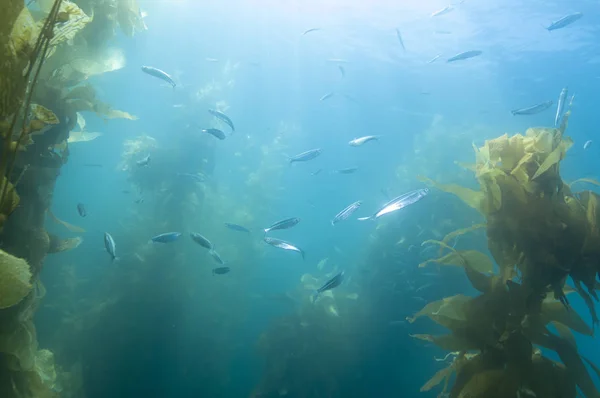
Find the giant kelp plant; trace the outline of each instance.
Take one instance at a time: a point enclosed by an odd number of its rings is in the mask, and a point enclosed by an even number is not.
[[[445,381],[442,394],[448,392],[450,397],[504,397],[525,396],[575,398],[578,388],[585,397],[600,397],[586,366],[586,361],[597,374],[600,370],[578,352],[573,331],[590,336],[593,331],[569,305],[568,293],[577,292],[589,307],[595,325],[598,320],[594,306],[597,273],[600,269],[600,235],[598,231],[600,220],[597,210],[599,195],[590,191],[574,193],[560,176],[560,164],[573,141],[564,135],[569,116],[567,112],[560,128],[531,128],[523,135],[503,136],[487,141],[483,147],[475,148],[476,164],[466,166],[473,171],[481,187],[480,192],[453,184],[442,184],[423,178],[440,189],[454,194],[485,216],[489,249],[498,267],[498,272],[493,274],[493,261],[483,253],[473,250],[456,250],[446,244],[447,240],[438,243],[447,254],[430,262],[445,265],[463,266],[471,285],[481,293],[477,298],[458,295],[428,304],[409,321],[424,315],[450,330],[450,334],[438,336],[420,334],[413,337],[428,341],[454,353],[455,358],[449,367],[440,371],[421,388],[424,392]],[[555,352],[562,362],[553,361],[539,347]],[[569,276],[575,287],[565,284]],[[449,384],[454,373],[454,383]]]
[[[75,125],[78,111],[92,111],[106,117],[130,117],[125,113],[114,110],[90,95],[90,90],[85,90],[86,97],[82,98],[82,88],[76,85],[86,79],[89,74],[81,74],[71,79],[69,85],[58,83],[60,68],[48,68],[48,64],[67,65],[71,61],[58,54],[69,52],[77,44],[84,45],[80,36],[86,26],[94,20],[76,4],[66,0],[44,1],[26,7],[22,0],[8,0],[3,2],[0,18],[0,216],[0,237],[2,244],[0,255],[0,397],[57,397],[56,373],[52,351],[38,349],[33,316],[44,291],[39,276],[46,254],[72,249],[80,243],[80,238],[63,239],[48,233],[44,227],[46,213],[76,233],[84,231],[55,218],[50,209],[54,185],[62,165],[67,161],[69,132]],[[84,56],[79,65],[86,63]]]

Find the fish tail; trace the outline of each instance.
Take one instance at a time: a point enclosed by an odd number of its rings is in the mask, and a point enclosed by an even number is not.
[[[335,226],[335,223],[332,219],[331,221],[331,225],[334,226]]]
[[[312,295],[311,298],[313,303],[316,302],[320,295],[320,292],[317,290],[315,290]]]
[[[300,252],[301,255],[303,260],[305,260],[305,254],[304,250],[301,249]]]

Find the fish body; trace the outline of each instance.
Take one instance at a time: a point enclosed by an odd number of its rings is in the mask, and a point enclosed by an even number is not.
[[[149,165],[150,161],[150,155],[147,155],[146,157],[138,161],[136,161],[136,165],[140,167],[146,166]]]
[[[358,169],[358,167],[348,167],[350,168],[346,168],[335,170],[334,173],[343,174],[351,174],[355,173]]]
[[[206,180],[205,179],[204,175],[200,174],[186,173],[177,173],[176,175],[179,177],[187,179],[192,180],[195,182],[203,182]]]
[[[393,199],[384,205],[374,214],[370,217],[359,218],[359,220],[374,220],[382,216],[393,212],[401,209],[415,203],[423,198],[428,194],[429,190],[425,187],[424,189],[414,190]]]
[[[440,56],[439,54],[437,55],[428,61],[426,62],[429,64],[433,63],[434,62],[441,57]]]
[[[341,75],[342,80],[345,76],[345,69],[342,65],[338,65],[338,68],[341,74]]]
[[[456,62],[454,61],[464,60],[478,56],[480,56],[483,52],[479,50],[472,50],[464,52],[463,52],[456,55],[447,59],[447,62]]]
[[[300,218],[296,217],[291,217],[293,218],[288,218],[277,222],[268,227],[269,228],[264,229],[264,233],[266,234],[271,231],[274,230],[278,230],[287,229],[291,228],[295,226],[300,222]]]
[[[160,79],[172,85],[173,88],[176,87],[176,84],[169,74],[159,69],[149,66],[142,66],[141,68],[143,72],[150,75]]]
[[[312,176],[315,176],[319,174],[322,170],[323,169],[319,169],[311,173]]]
[[[144,199],[143,198],[140,198],[133,201],[135,202],[133,203],[140,204],[144,202]]]
[[[208,129],[204,129],[203,128],[202,133],[206,133],[211,135],[219,139],[220,140],[224,140],[226,137],[225,133],[222,131],[218,129],[214,128],[210,128]]]
[[[514,115],[531,115],[539,113],[549,108],[553,105],[553,101],[550,100],[545,102],[528,107],[519,109],[513,110],[510,112]]]
[[[233,123],[231,119],[226,115],[220,111],[216,110],[209,109],[208,111],[209,113],[225,123],[226,124],[231,128],[232,132],[235,132],[235,128]]]
[[[86,217],[87,213],[84,204],[80,203],[77,206],[77,208],[78,212],[81,217]]]
[[[213,248],[213,244],[206,238],[200,234],[198,233],[192,232],[191,231],[190,236],[194,242],[207,249],[212,250]]]
[[[588,140],[588,142],[587,140],[583,146],[584,151],[585,150],[589,148],[589,147],[592,143],[592,140]]]
[[[374,135],[368,135],[370,136],[365,136],[357,138],[352,139],[354,140],[349,141],[349,145],[352,146],[356,147],[361,146],[366,143],[370,141],[372,141],[379,140],[380,136]]]
[[[242,232],[250,233],[251,231],[247,228],[243,226],[237,224],[231,223],[227,223],[226,221],[225,226],[228,228],[235,231]]]
[[[157,235],[151,238],[151,241],[155,243],[170,243],[175,241],[183,234],[179,232],[167,232],[169,233],[165,233]]]
[[[454,10],[454,7],[451,5],[449,5],[439,10],[432,13],[430,17],[434,17],[444,15]]]
[[[323,101],[326,100],[331,97],[335,94],[334,92],[330,92],[322,96],[319,100],[319,101]]]
[[[303,259],[305,258],[305,253],[303,250],[296,246],[288,242],[279,239],[268,237],[264,237],[264,241],[268,244],[274,247],[281,248],[279,249],[294,251],[300,253]]]
[[[317,299],[319,295],[325,291],[331,290],[339,286],[343,282],[344,276],[344,271],[341,271],[326,282],[325,284],[318,288],[313,296],[313,302]]]
[[[396,27],[396,32],[397,38],[404,52],[405,51],[406,51],[401,34],[401,32]]]
[[[231,267],[223,266],[221,267],[217,267],[212,269],[212,274],[215,275],[223,275],[229,273],[231,269],[229,268]]]
[[[218,264],[223,265],[225,264],[225,262],[221,257],[218,252],[214,249],[214,245],[213,247],[209,252],[209,253],[211,256]]]
[[[114,261],[117,259],[116,254],[116,244],[112,236],[107,232],[105,232],[104,235],[104,242],[106,251],[110,254],[112,261]]]
[[[312,149],[299,154],[294,156],[290,158],[289,159],[290,164],[294,163],[295,162],[302,162],[312,160],[319,156],[322,152],[322,148],[315,148],[317,149]]]
[[[303,32],[302,36],[303,36],[309,33],[321,30],[320,28],[310,28]]]
[[[555,117],[555,128],[559,123],[562,117],[564,110],[565,103],[568,93],[568,88],[566,87],[561,90],[558,101],[557,109]]]
[[[337,214],[334,217],[331,222],[331,225],[334,226],[335,224],[348,218],[362,205],[362,201],[356,201],[345,208]]]
[[[579,12],[575,12],[577,13],[570,14],[556,21],[551,23],[546,29],[549,31],[551,31],[563,28],[571,24],[580,19],[583,15],[583,13]]]

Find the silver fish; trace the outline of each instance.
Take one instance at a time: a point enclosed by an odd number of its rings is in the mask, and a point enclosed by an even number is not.
[[[396,27],[396,34],[399,42],[404,52],[405,51],[406,51],[401,34],[401,32]]]
[[[315,301],[322,292],[326,291],[331,290],[339,286],[343,282],[344,278],[344,271],[341,271],[326,282],[325,284],[318,288],[313,296],[313,301]]]
[[[213,249],[210,250],[209,253],[211,256],[218,264],[223,265],[225,264],[225,262],[218,253],[218,252],[215,251],[214,246]]]
[[[104,242],[106,251],[110,254],[112,261],[114,261],[117,259],[116,254],[116,244],[112,236],[107,232],[105,232],[104,235]]]
[[[213,248],[213,244],[206,238],[200,234],[198,233],[192,232],[191,231],[190,236],[194,242],[195,242],[201,246],[210,250],[214,249]]]
[[[288,218],[277,222],[268,227],[269,228],[264,229],[264,233],[266,234],[271,231],[274,230],[288,229],[293,227],[299,223],[300,222],[300,218],[296,217],[291,217],[293,218]]]
[[[592,144],[592,140],[589,140],[585,142],[583,146],[584,151],[585,150]]]
[[[179,232],[170,232],[166,233],[160,234],[151,238],[151,241],[155,243],[170,243],[176,241],[182,234]]]
[[[309,33],[321,30],[320,28],[310,28],[303,32],[303,36]]]
[[[149,66],[142,66],[141,68],[143,72],[150,75],[158,78],[171,84],[174,89],[176,85],[176,84],[173,80],[170,75],[163,71],[159,69]]]
[[[138,161],[136,161],[137,166],[147,166],[150,162],[150,155],[147,155],[146,157]]]
[[[551,31],[563,28],[567,26],[580,19],[583,15],[583,13],[579,12],[578,12],[571,14],[567,15],[556,21],[551,23],[546,29],[549,31]]]
[[[275,247],[285,250],[289,250],[294,251],[300,253],[303,259],[305,258],[305,254],[303,250],[292,244],[288,242],[279,239],[268,237],[264,237],[264,241],[268,244]]]
[[[230,229],[235,231],[248,233],[252,232],[249,229],[243,226],[238,224],[224,222],[225,226]]]
[[[294,156],[290,158],[289,159],[290,164],[294,163],[295,162],[300,162],[312,160],[319,156],[322,152],[322,148],[315,148],[317,149],[312,149],[299,154]]]
[[[372,141],[379,140],[380,136],[374,135],[368,135],[370,136],[365,136],[353,139],[348,144],[355,147],[361,146],[366,143],[370,141]]]
[[[415,190],[402,195],[395,198],[390,201],[382,206],[376,213],[369,217],[363,217],[357,219],[363,221],[366,220],[374,220],[382,216],[393,212],[401,209],[415,203],[423,198],[428,194],[429,190],[426,188],[423,189]]]
[[[345,76],[345,70],[343,66],[342,65],[338,65],[338,68],[341,74],[341,75],[342,80]]]
[[[177,173],[176,175],[181,178],[192,180],[192,181],[201,183],[205,181],[206,180],[205,176],[201,174],[185,173]]]
[[[355,173],[358,169],[358,167],[348,167],[350,168],[339,169],[334,171],[334,173],[341,174],[351,174]]]
[[[483,52],[479,50],[470,50],[472,51],[468,51],[460,53],[454,56],[447,59],[447,62],[453,62],[461,60],[465,60],[471,58],[481,55]]]
[[[220,111],[216,110],[209,109],[208,111],[209,113],[225,123],[232,129],[232,132],[235,132],[235,128],[233,123],[231,119],[226,115]]]
[[[440,16],[448,13],[454,10],[454,7],[451,5],[449,5],[439,10],[432,13],[431,16],[432,17]]]
[[[326,100],[331,97],[335,94],[334,92],[330,92],[322,96],[319,100],[319,101],[323,101]]]
[[[564,110],[565,103],[567,96],[568,92],[568,88],[566,87],[561,90],[558,101],[557,109],[555,117],[555,128],[559,123],[562,117]]]
[[[428,61],[426,62],[429,64],[433,63],[434,62],[441,57],[440,56],[439,54],[437,55]]]
[[[510,112],[514,115],[531,115],[539,113],[549,108],[553,105],[553,101],[550,100],[545,102],[528,107],[519,109],[513,110]]]
[[[218,129],[214,128],[210,128],[208,129],[204,129],[203,128],[202,133],[206,133],[211,135],[219,139],[220,140],[224,140],[226,137],[225,133],[222,131]]]
[[[332,220],[331,223],[332,226],[341,221],[346,220],[350,216],[362,205],[362,201],[356,201],[345,208],[337,214],[335,216]]]

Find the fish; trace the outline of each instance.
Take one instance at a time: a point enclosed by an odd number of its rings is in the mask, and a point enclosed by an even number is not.
[[[163,233],[155,236],[151,238],[151,242],[158,243],[170,243],[175,241],[183,234],[179,232],[169,232],[167,233]]]
[[[311,173],[312,176],[315,176],[319,174],[322,170],[321,168]]]
[[[440,58],[440,54],[437,55],[428,61],[427,60],[427,64],[430,64],[434,62],[438,59]]]
[[[143,66],[142,65],[141,70],[145,73],[158,78],[172,85],[173,88],[175,88],[176,84],[169,74],[159,69],[149,66]]]
[[[326,100],[331,97],[335,94],[334,92],[330,92],[322,96],[319,100],[319,101],[323,101]]]
[[[218,59],[214,58],[212,58],[208,57],[204,59],[208,62],[214,63],[219,61]]]
[[[229,268],[231,267],[223,266],[221,267],[217,267],[212,269],[212,274],[215,275],[221,275],[229,273],[231,269]]]
[[[355,147],[361,146],[367,142],[379,140],[380,136],[374,135],[368,135],[370,136],[365,136],[357,138],[352,139],[348,144]]]
[[[592,140],[589,140],[585,142],[583,146],[584,151],[585,150],[588,149],[591,144],[592,144]]]
[[[308,29],[302,33],[302,37],[303,36],[307,34],[312,32],[319,31],[322,29],[320,28],[312,28]]]
[[[104,235],[104,242],[106,251],[109,253],[113,262],[118,259],[116,255],[116,244],[112,236],[107,232],[105,232]]]
[[[144,199],[143,198],[140,198],[133,201],[135,202],[133,203],[140,204],[144,202]]]
[[[315,148],[317,149],[312,149],[299,154],[289,158],[289,162],[291,166],[294,162],[302,162],[312,160],[319,156],[322,152],[322,148]]]
[[[200,234],[195,232],[190,232],[190,236],[194,242],[195,242],[201,246],[210,250],[212,250],[214,246],[213,245],[209,240]]]
[[[296,217],[291,217],[293,218],[289,218],[281,220],[273,224],[264,230],[265,235],[266,234],[273,230],[278,230],[287,229],[291,228],[295,226],[300,222],[300,218]]]
[[[568,93],[568,87],[566,87],[561,90],[558,101],[557,109],[555,117],[555,127],[558,126],[563,114],[565,103]]]
[[[268,237],[264,237],[264,242],[274,247],[276,247],[285,250],[289,250],[294,251],[300,253],[303,259],[305,258],[305,252],[300,248],[288,242],[279,239]]]
[[[328,291],[333,289],[339,286],[343,282],[344,276],[344,271],[340,271],[340,272],[327,281],[327,282],[317,289],[313,295],[313,301],[316,301],[320,294],[324,292],[324,291]]]
[[[218,263],[222,265],[226,264],[225,263],[225,262],[214,248],[214,245],[213,247],[209,252],[209,253],[214,260]]]
[[[94,163],[87,163],[83,164],[83,166],[88,167],[102,168],[103,166],[102,164]]]
[[[464,60],[475,57],[480,56],[483,52],[479,50],[472,50],[464,52],[463,52],[456,55],[447,59],[448,63],[457,61],[462,60]]]
[[[345,76],[345,70],[343,66],[339,65],[338,64],[338,68],[341,74],[341,75],[342,80]]]
[[[222,121],[226,124],[231,128],[232,132],[235,132],[235,128],[233,123],[231,119],[226,115],[220,111],[216,110],[209,109],[208,112],[212,115],[216,117],[218,119]]]
[[[236,231],[249,233],[252,232],[247,228],[237,224],[224,222],[225,226],[230,229]]]
[[[351,174],[355,173],[358,169],[358,167],[351,167],[347,168],[340,169],[333,171],[334,173],[341,174]]]
[[[206,133],[211,135],[219,139],[220,140],[224,140],[226,137],[225,133],[222,131],[218,129],[214,128],[210,128],[208,129],[204,129],[203,128],[202,133]]]
[[[187,173],[177,173],[176,175],[179,177],[191,180],[195,182],[205,182],[205,176],[201,174]]]
[[[349,205],[337,214],[334,217],[331,221],[331,225],[333,226],[337,223],[341,221],[345,220],[355,212],[362,205],[362,201],[357,201]]]
[[[80,203],[78,203],[77,208],[78,212],[81,217],[86,217],[87,213],[84,204]]]
[[[549,31],[551,31],[563,28],[573,23],[583,17],[583,13],[579,12],[577,12],[572,14],[567,15],[556,21],[551,23],[546,29]]]
[[[404,52],[405,51],[406,51],[401,34],[401,33],[397,27],[396,30],[396,34],[399,42]]]
[[[138,161],[136,161],[136,165],[140,167],[146,166],[149,165],[150,161],[150,155],[147,155],[146,157]]]
[[[444,15],[454,10],[454,7],[451,5],[449,5],[445,7],[436,11],[431,14],[431,17],[434,17]]]
[[[572,107],[575,96],[574,94],[573,94],[570,99],[569,103],[569,107]]]
[[[429,193],[429,189],[425,188],[421,189],[415,190],[402,195],[395,198],[385,204],[376,212],[372,216],[359,218],[357,219],[362,221],[367,220],[374,220],[384,215],[388,214],[406,207],[410,205],[415,203],[423,198]]]
[[[513,110],[510,112],[514,115],[530,115],[537,114],[549,108],[553,105],[553,102],[554,101],[550,100],[545,102],[534,105],[529,107]]]

